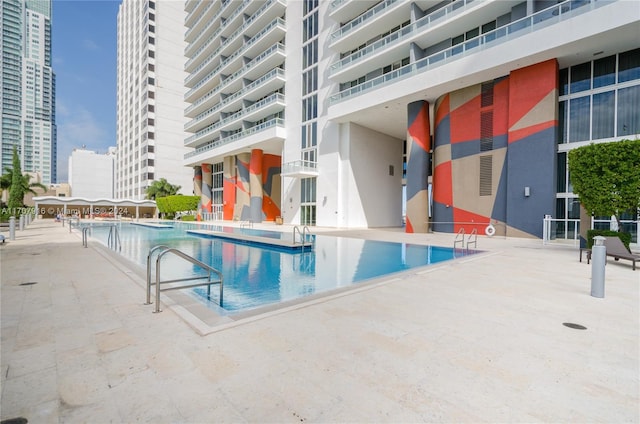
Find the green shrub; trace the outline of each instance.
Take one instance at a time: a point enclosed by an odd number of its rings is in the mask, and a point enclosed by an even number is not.
[[[173,196],[169,196],[157,198],[156,203],[159,211],[167,216],[174,216],[176,212],[184,212],[197,210],[198,203],[200,199],[200,196],[190,196],[177,195]]]
[[[608,230],[593,229],[587,231],[587,248],[591,249],[593,245],[593,237],[597,236],[610,237],[619,237],[624,245],[629,251],[629,245],[631,241],[631,233],[619,232]]]
[[[182,221],[195,221],[196,219],[195,215],[183,215],[181,218]]]

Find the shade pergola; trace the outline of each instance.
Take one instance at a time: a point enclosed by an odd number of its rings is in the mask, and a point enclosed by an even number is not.
[[[36,216],[43,218],[52,218],[59,215],[63,216],[76,215],[84,218],[111,217],[152,218],[157,218],[157,208],[154,200],[110,199],[91,199],[80,197],[67,197],[42,196],[38,197],[34,197]]]

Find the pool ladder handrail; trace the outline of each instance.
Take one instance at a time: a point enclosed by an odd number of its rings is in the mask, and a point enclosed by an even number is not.
[[[107,240],[107,244],[109,248],[120,251],[122,247],[117,226],[117,224],[112,224],[111,226],[110,224],[109,232]]]
[[[474,249],[477,249],[477,228],[473,228],[466,238],[466,244],[465,241],[465,237],[466,233],[464,228],[460,228],[454,240],[454,255],[458,244],[461,244],[460,249],[465,250],[466,253],[468,253],[470,249],[470,245],[474,245]]]
[[[219,284],[219,297],[218,306],[223,307],[223,276],[221,272],[214,268],[196,259],[177,249],[164,245],[157,245],[150,249],[147,258],[147,300],[145,305],[151,304],[151,286],[155,284],[156,288],[156,305],[154,313],[160,313],[160,292],[163,291],[173,290],[203,286],[207,285],[207,298],[211,301],[211,285]],[[164,255],[171,253],[184,259],[202,268],[208,272],[208,275],[161,281],[160,279],[161,271],[161,260]],[[178,286],[173,286],[161,289],[161,284],[200,280],[207,278],[206,282],[202,282]],[[151,283],[151,263],[152,257],[155,252],[157,252],[156,264],[155,283]],[[211,278],[214,273],[218,277],[218,281],[212,281]]]
[[[311,238],[312,248],[315,247],[315,239],[308,226],[304,225],[301,231],[299,227],[300,226],[294,226],[293,229],[293,242],[295,245],[296,241],[296,233],[298,233],[300,237],[300,242],[303,246],[303,249],[307,240],[307,236],[308,234]]]

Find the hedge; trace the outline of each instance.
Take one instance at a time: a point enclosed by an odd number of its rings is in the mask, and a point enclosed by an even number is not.
[[[591,249],[593,245],[593,237],[597,236],[610,237],[619,237],[624,245],[629,251],[629,245],[631,241],[631,234],[623,232],[618,232],[610,230],[593,229],[587,231],[587,248]]]
[[[193,196],[176,195],[172,196],[161,197],[156,199],[156,205],[161,213],[169,215],[175,215],[176,212],[193,211],[197,210],[199,199],[200,201],[200,196]]]

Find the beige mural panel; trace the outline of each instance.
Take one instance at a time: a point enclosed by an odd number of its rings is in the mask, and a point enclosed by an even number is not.
[[[501,173],[506,155],[506,148],[502,148],[463,158],[452,161],[452,172],[453,202],[456,207],[462,209],[478,214],[491,217]],[[479,196],[480,156],[490,155],[493,157],[492,170],[492,177],[491,196]]]
[[[481,95],[481,85],[476,85],[461,89],[451,93],[450,96],[450,112],[465,104],[477,96]]]
[[[435,148],[433,156],[434,168],[443,163],[445,163],[451,160],[451,147],[450,143],[445,145],[439,146]]]
[[[545,122],[557,119],[557,106],[558,102],[557,97],[557,90],[554,89],[547,95],[515,124],[510,129],[510,131],[514,131],[526,128]]]
[[[422,190],[415,195],[411,199],[407,200],[406,209],[406,215],[410,220],[415,233],[426,233],[428,230],[428,207],[424,207],[428,204],[428,190]]]

